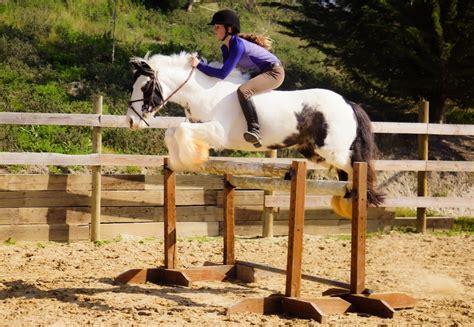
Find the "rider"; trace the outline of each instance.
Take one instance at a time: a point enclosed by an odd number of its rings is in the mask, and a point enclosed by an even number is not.
[[[285,76],[284,70],[278,58],[269,51],[271,47],[271,42],[267,38],[250,34],[240,34],[240,20],[238,15],[232,10],[221,10],[214,14],[211,21],[208,25],[214,25],[214,33],[217,39],[223,42],[221,49],[224,61],[222,68],[217,68],[211,67],[195,57],[191,57],[190,61],[191,67],[196,67],[202,72],[209,76],[225,79],[236,66],[252,73],[252,78],[240,86],[237,91],[238,98],[245,117],[247,121],[247,131],[243,134],[245,141],[252,143],[256,148],[261,147],[260,127],[252,96],[267,91],[275,89],[282,84]]]

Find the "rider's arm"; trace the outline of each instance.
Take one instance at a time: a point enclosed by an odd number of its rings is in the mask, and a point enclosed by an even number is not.
[[[237,65],[242,56],[244,52],[244,47],[242,42],[235,42],[229,51],[227,57],[223,50],[224,63],[221,68],[217,68],[211,67],[204,63],[200,62],[197,67],[199,70],[209,76],[215,77],[221,79],[225,79]]]

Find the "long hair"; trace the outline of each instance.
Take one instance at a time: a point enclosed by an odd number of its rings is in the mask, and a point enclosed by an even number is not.
[[[248,41],[256,44],[266,49],[266,50],[271,51],[272,47],[272,41],[269,37],[252,33],[239,33],[238,36]]]

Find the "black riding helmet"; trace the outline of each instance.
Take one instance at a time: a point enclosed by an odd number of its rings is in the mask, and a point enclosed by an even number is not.
[[[228,25],[234,27],[237,33],[240,33],[240,20],[238,14],[231,10],[225,9],[226,10],[221,10],[215,13],[212,18],[211,22],[207,25],[213,25],[217,24]]]

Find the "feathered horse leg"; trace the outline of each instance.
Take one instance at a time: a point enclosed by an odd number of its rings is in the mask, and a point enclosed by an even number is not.
[[[176,128],[175,139],[179,149],[179,159],[186,170],[194,171],[199,169],[202,163],[207,162],[210,148],[223,148],[221,143],[225,138],[224,130],[220,123],[213,121],[204,123],[182,123]]]
[[[169,168],[175,171],[181,171],[185,169],[185,165],[181,162],[179,155],[179,146],[176,140],[176,129],[175,127],[171,127],[166,130],[165,135],[165,143],[168,150],[169,162]]]

